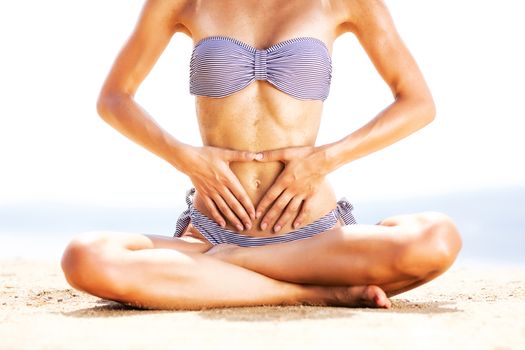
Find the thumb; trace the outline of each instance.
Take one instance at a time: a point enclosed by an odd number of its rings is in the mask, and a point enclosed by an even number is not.
[[[255,152],[246,151],[228,150],[227,150],[224,155],[224,159],[228,161],[240,161],[238,162],[247,161],[251,161],[255,159]]]
[[[269,150],[257,153],[255,156],[255,160],[262,162],[280,161],[284,161],[288,159],[288,156],[287,158],[289,152],[285,149],[277,149],[275,150]]]
[[[263,151],[255,154],[255,160],[263,162],[276,161],[280,161],[286,163],[294,159],[308,156],[312,151],[313,147],[309,146],[297,146],[295,147],[290,147],[272,150]]]

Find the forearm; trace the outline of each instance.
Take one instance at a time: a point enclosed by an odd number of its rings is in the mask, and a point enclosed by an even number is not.
[[[435,115],[435,108],[433,102],[430,100],[417,101],[406,98],[398,98],[397,100],[382,111],[373,119],[365,125],[339,141],[323,146],[326,169],[327,173],[331,172],[345,164],[388,146],[420,129],[432,121]]]
[[[124,94],[119,94],[100,98],[97,104],[97,110],[102,119],[104,120],[122,134],[128,138],[161,158],[165,160],[179,170],[184,171],[184,161],[182,157],[185,148],[190,147],[176,139],[160,127],[156,122],[131,96]]]

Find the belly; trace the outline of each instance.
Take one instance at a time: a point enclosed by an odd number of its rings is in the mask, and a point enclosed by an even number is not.
[[[197,98],[197,108],[199,125],[204,145],[240,150],[259,151],[297,146],[313,146],[318,132],[322,105],[317,101],[300,101],[278,93],[275,89],[259,91],[260,86],[254,84],[240,93],[221,99]],[[285,167],[282,162],[263,162],[252,161],[248,162],[230,162],[231,171],[236,175],[255,207]],[[325,179],[318,192],[312,197],[311,209],[303,225],[309,224],[336,207],[336,198],[330,183]],[[256,237],[274,236],[271,226],[262,231],[259,226],[264,215],[252,223],[252,228],[241,233]],[[194,206],[210,218],[210,213],[203,203],[197,190],[194,199]],[[293,230],[291,220],[276,234],[284,234]],[[237,231],[232,224],[227,222],[227,228],[233,231]],[[273,95],[264,98],[266,92]]]
[[[233,172],[238,178],[250,199],[254,205],[256,207],[266,192],[271,186],[280,173],[283,166],[281,162],[271,163],[232,163],[231,168]],[[312,203],[311,210],[302,225],[305,225],[314,221],[327,213],[336,206],[336,197],[332,187],[326,179],[322,184],[319,191],[312,197]],[[251,229],[243,231],[240,233],[256,237],[264,237],[276,235],[272,230],[272,227],[267,227],[264,231],[259,227],[264,216],[253,221]],[[211,214],[202,201],[197,190],[194,199],[194,206],[206,215],[211,218]],[[294,230],[292,226],[293,218],[276,234],[284,234]],[[232,224],[227,221],[226,228],[234,231],[238,231]]]

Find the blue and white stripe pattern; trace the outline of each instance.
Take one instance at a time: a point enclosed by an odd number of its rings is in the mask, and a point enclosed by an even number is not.
[[[213,245],[224,243],[233,244],[244,247],[257,246],[286,242],[308,238],[332,228],[336,224],[338,219],[341,218],[345,225],[356,224],[356,221],[352,213],[353,207],[351,203],[344,197],[337,202],[336,208],[332,210],[322,217],[311,223],[298,229],[285,234],[268,237],[253,237],[224,228],[198,210],[193,205],[193,197],[195,192],[195,188],[191,188],[186,195],[186,200],[188,207],[180,216],[177,222],[174,237],[181,237],[190,223]]]
[[[311,37],[299,37],[286,40],[273,45],[266,49],[258,49],[237,39],[226,36],[211,36],[202,39],[194,46],[190,62],[190,94],[220,98],[230,95],[244,88],[256,80],[265,80],[280,90],[300,100],[325,100],[329,93],[332,74],[332,61],[327,46],[322,40]]]

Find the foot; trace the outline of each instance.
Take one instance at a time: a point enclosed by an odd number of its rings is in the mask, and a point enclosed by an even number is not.
[[[340,287],[335,289],[335,299],[334,306],[360,307],[381,308],[391,308],[391,302],[387,297],[384,291],[380,287],[373,285],[366,286]]]

